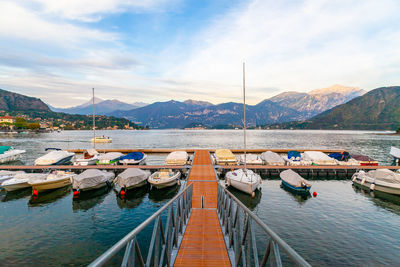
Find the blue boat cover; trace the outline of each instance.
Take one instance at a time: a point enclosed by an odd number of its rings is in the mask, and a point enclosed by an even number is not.
[[[143,158],[144,156],[145,155],[141,152],[131,152],[124,156],[120,157],[120,160],[128,159],[139,160]]]
[[[292,157],[296,159],[297,157],[301,158],[301,155],[299,151],[288,151],[287,153],[288,159],[291,159]]]
[[[349,161],[347,160],[351,158],[351,157],[349,153],[348,152],[344,152],[338,153],[340,152],[336,152],[334,153],[330,153],[328,156],[337,160],[342,161]]]
[[[11,149],[11,146],[0,146],[0,154],[2,154]]]

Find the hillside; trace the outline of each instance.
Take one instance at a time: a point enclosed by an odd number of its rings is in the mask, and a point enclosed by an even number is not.
[[[20,94],[0,89],[0,110],[7,111],[27,111],[31,110],[50,111],[49,107],[43,102],[40,99],[32,97],[25,96]]]
[[[316,129],[347,129],[364,130],[368,129],[373,130],[396,130],[400,124],[400,86],[394,86],[392,87],[384,87],[375,89],[346,103],[333,108],[318,115],[304,122],[288,123],[280,125],[285,128],[293,127],[293,128]]]

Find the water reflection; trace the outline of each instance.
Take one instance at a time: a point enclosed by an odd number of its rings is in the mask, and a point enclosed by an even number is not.
[[[310,192],[299,192],[291,189],[287,187],[286,187],[281,183],[280,187],[295,200],[300,204],[302,205],[303,204],[310,198],[311,198],[311,196]]]
[[[356,193],[360,193],[365,196],[371,198],[371,199],[374,203],[376,205],[390,211],[395,213],[396,214],[400,215],[400,196],[395,195],[382,192],[378,191],[370,191],[369,189],[365,189],[355,185],[353,185],[353,188]]]
[[[103,202],[106,196],[111,190],[111,188],[107,186],[106,186],[99,189],[87,191],[84,191],[80,192],[80,194],[78,198],[73,198],[73,204],[72,202],[73,211],[83,210],[84,211],[88,210],[99,204]]]
[[[30,188],[24,188],[26,189],[12,191],[10,192],[5,192],[2,196],[2,197],[1,201],[4,202],[16,200],[23,198],[24,198],[31,195],[32,191],[32,189]]]
[[[122,209],[130,209],[138,207],[143,201],[145,195],[147,194],[149,187],[148,185],[137,188],[131,190],[127,190],[127,191],[124,197],[119,196],[118,192],[115,192],[118,206]]]
[[[44,206],[57,201],[59,199],[67,195],[71,192],[71,186],[66,186],[68,187],[65,187],[50,191],[46,192],[42,192],[37,196],[32,195],[28,203],[29,206],[33,207],[40,206]]]
[[[149,199],[154,203],[164,202],[165,201],[170,199],[175,196],[178,192],[179,191],[180,185],[176,184],[176,185],[169,187],[161,189],[157,189],[153,187],[149,192]]]
[[[256,189],[254,198],[253,199],[250,195],[236,189],[232,187],[228,187],[228,191],[230,192],[236,197],[247,207],[251,210],[253,211],[257,206],[260,203],[262,195],[262,190],[257,190]]]

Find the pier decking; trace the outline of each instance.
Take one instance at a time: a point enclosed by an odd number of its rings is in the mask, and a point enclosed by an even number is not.
[[[216,210],[217,206],[217,182],[214,170],[210,158],[208,150],[196,150],[192,168],[188,180],[188,184],[193,183],[192,212],[180,248],[174,266],[231,266],[221,229]],[[202,196],[203,198],[203,206],[202,203]]]

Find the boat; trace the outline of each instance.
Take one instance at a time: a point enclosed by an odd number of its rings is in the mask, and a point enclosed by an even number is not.
[[[144,164],[146,160],[147,156],[145,153],[141,152],[131,152],[124,156],[120,157],[119,162],[119,164],[128,165],[137,165]]]
[[[16,174],[20,174],[25,172],[21,171],[14,171],[0,170],[0,187],[3,182],[13,178]]]
[[[109,172],[96,169],[88,169],[81,173],[82,174],[77,175],[72,178],[72,185],[74,193],[74,197],[75,196],[79,195],[81,191],[87,191],[96,189],[101,188],[106,186],[111,187],[113,180],[115,176],[113,172]]]
[[[167,156],[165,161],[166,165],[186,165],[189,159],[188,153],[185,151],[174,151],[170,153]]]
[[[246,157],[243,153],[241,156],[240,154],[240,164],[244,164],[244,161],[246,161],[246,164],[251,165],[261,165],[263,162],[261,158],[257,155],[253,154],[247,154]]]
[[[218,165],[235,165],[237,164],[237,160],[234,154],[228,149],[217,149],[214,154],[215,162]]]
[[[159,189],[172,186],[176,184],[179,184],[179,179],[181,175],[181,174],[180,170],[175,172],[170,169],[162,169],[154,173],[148,178],[148,182],[154,187],[158,189]]]
[[[34,165],[46,166],[51,165],[66,165],[70,164],[75,154],[74,153],[62,150],[54,150],[50,149],[52,150],[48,153],[38,158],[34,161]]]
[[[280,177],[282,181],[282,185],[288,189],[296,193],[304,194],[304,193],[308,194],[311,187],[311,184],[297,173],[294,171],[290,169],[289,169],[280,173]]]
[[[373,170],[366,172],[361,170],[353,174],[352,179],[353,184],[369,189],[372,191],[378,191],[390,194],[400,195],[400,173],[392,171],[388,169],[376,169],[378,170]]]
[[[96,163],[100,155],[95,149],[88,149],[84,152],[83,157],[84,158],[77,158],[73,163],[74,166],[81,166],[96,165]]]
[[[227,186],[231,186],[241,191],[251,195],[253,197],[255,197],[255,191],[260,188],[261,180],[261,176],[251,170],[247,169],[246,141],[246,115],[245,92],[245,65],[243,62],[243,113],[244,117],[243,122],[243,130],[244,152],[244,160],[243,158],[244,167],[243,169],[239,169],[229,172],[225,175],[225,179]]]
[[[27,151],[24,150],[20,150],[12,148],[14,147],[8,146],[0,146],[0,162],[1,164],[19,160],[21,159],[21,155]]]
[[[91,139],[91,142],[94,143],[112,143],[112,138],[108,137],[105,137],[104,135],[102,136],[97,136]]]
[[[128,190],[146,185],[147,184],[147,180],[151,174],[150,171],[146,171],[136,168],[128,168],[117,176],[114,180],[114,184],[120,187],[120,194],[123,195]]]
[[[328,154],[328,156],[334,159],[337,165],[346,166],[359,166],[360,164],[360,162],[351,157],[350,153],[346,151],[342,152],[336,152]]]
[[[45,179],[48,174],[40,173],[27,173],[23,172],[17,174],[12,178],[3,182],[1,186],[8,192],[13,191],[14,191],[26,188],[30,188],[32,186],[28,183],[33,180],[40,180]]]
[[[370,157],[365,155],[351,154],[351,157],[358,161],[360,166],[377,166],[379,165],[378,161],[377,161]]]
[[[334,158],[329,157],[328,155],[320,151],[304,151],[303,156],[304,160],[309,161],[311,161],[313,165],[337,165],[337,164]]]
[[[294,151],[294,150],[292,151],[288,151],[286,155],[282,156],[282,157],[285,161],[287,165],[292,166],[308,166],[312,165],[312,161],[308,160],[305,160],[299,151]]]
[[[53,171],[53,172],[49,174],[42,180],[32,180],[27,183],[32,186],[32,191],[33,195],[38,195],[38,193],[50,190],[54,190],[60,188],[71,185],[72,178],[76,175],[76,174],[72,172],[62,171]]]
[[[265,163],[266,165],[275,166],[284,166],[285,164],[285,162],[282,157],[278,154],[274,152],[270,151],[266,151],[261,154],[261,158]]]
[[[392,146],[390,150],[390,154],[393,158],[393,165],[398,166],[400,162],[400,149]]]
[[[113,165],[117,164],[119,160],[125,154],[123,154],[119,152],[109,152],[99,156],[96,162],[97,165]]]

